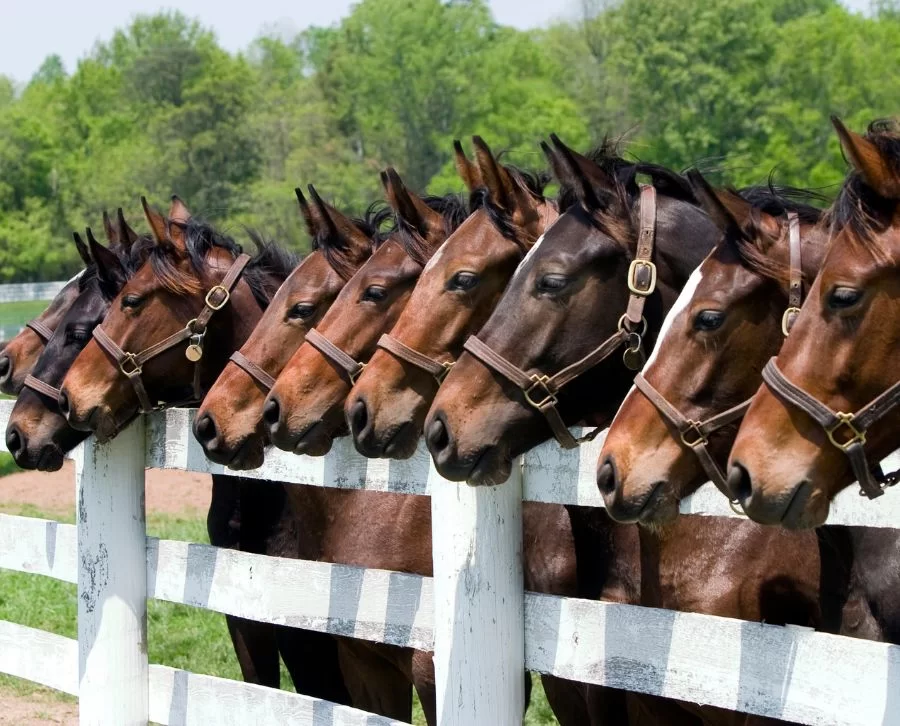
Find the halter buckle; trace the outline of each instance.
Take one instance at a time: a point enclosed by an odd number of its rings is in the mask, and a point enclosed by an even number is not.
[[[546,375],[540,375],[534,374],[529,379],[534,382],[529,388],[524,391],[524,395],[529,404],[538,409],[542,409],[549,405],[554,405],[558,402],[557,398],[549,388],[550,377]],[[537,401],[531,396],[539,387],[543,389],[542,393],[544,397],[541,401]]]
[[[129,378],[140,376],[142,372],[142,368],[140,364],[138,364],[136,355],[132,353],[126,353],[124,357],[119,362],[119,367],[122,374]],[[127,368],[130,364],[131,368]]]
[[[657,269],[654,263],[648,260],[638,259],[634,259],[630,264],[627,277],[627,282],[629,290],[635,295],[643,297],[647,297],[655,291],[657,280]],[[650,278],[649,281],[639,279],[639,275],[646,270],[649,271]]]
[[[367,363],[358,363],[358,368],[352,372],[348,370],[348,377],[351,383],[351,386],[355,385],[358,378],[364,371],[366,367]]]
[[[787,337],[796,317],[800,312],[800,308],[792,306],[787,308],[784,312],[782,319],[782,324],[781,326],[784,337]]]
[[[231,293],[227,288],[222,285],[214,285],[207,293],[205,299],[205,305],[213,311],[219,311],[229,302]],[[217,303],[212,300],[213,293],[221,292],[224,296],[220,302]]]
[[[701,422],[693,420],[687,420],[688,427],[680,432],[681,441],[688,447],[693,449],[698,446],[708,444],[708,439],[701,429]],[[698,438],[692,439],[688,439],[691,434],[695,435]]]
[[[441,385],[446,377],[448,375],[454,364],[453,361],[442,362],[441,365],[443,370],[434,376],[438,384]]]
[[[855,443],[866,444],[866,431],[857,429],[853,424],[854,414],[850,413],[837,412],[835,417],[839,420],[831,427],[826,429],[827,436],[832,444],[845,453]],[[846,426],[852,434],[851,438],[843,442],[839,442],[835,437],[835,433],[843,426]]]

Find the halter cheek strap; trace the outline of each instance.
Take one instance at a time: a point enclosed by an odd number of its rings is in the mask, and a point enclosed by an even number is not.
[[[885,487],[894,485],[900,478],[900,471],[885,475],[879,466],[871,467],[865,453],[866,434],[869,427],[881,419],[900,404],[900,382],[895,384],[855,413],[835,412],[810,394],[786,378],[772,357],[763,370],[763,379],[771,391],[784,402],[791,404],[808,415],[824,429],[830,443],[847,456],[860,487],[860,494],[872,499],[882,495]]]
[[[26,323],[26,327],[32,330],[41,340],[45,346],[52,336],[54,331],[40,321],[36,319]]]
[[[453,361],[441,362],[431,358],[410,347],[398,339],[388,334],[383,334],[377,343],[378,347],[387,351],[397,358],[406,362],[432,375],[440,386],[446,376],[454,365]]]
[[[120,371],[130,382],[138,398],[142,414],[168,406],[199,402],[202,398],[200,375],[203,342],[207,327],[214,313],[221,309],[229,302],[232,292],[250,259],[249,255],[241,253],[234,261],[220,284],[213,286],[207,293],[202,311],[181,330],[138,353],[131,353],[124,350],[99,326],[94,329],[93,336],[101,349],[115,361]],[[190,340],[186,354],[195,364],[193,382],[193,398],[182,402],[152,404],[142,380],[142,368],[145,363],[174,347]]]
[[[587,355],[552,376],[535,373],[530,375],[495,351],[476,336],[470,336],[463,347],[489,368],[501,375],[521,390],[527,403],[543,414],[557,441],[563,448],[570,449],[596,437],[601,429],[596,429],[577,439],[569,432],[557,407],[559,391],[568,383],[597,365],[626,343],[625,364],[635,355],[642,357],[642,338],[646,334],[647,324],[643,314],[645,300],[656,290],[657,272],[652,260],[655,238],[656,212],[656,191],[651,185],[640,185],[640,229],[635,258],[629,267],[627,284],[630,292],[629,302],[625,314],[620,318],[617,331]]]
[[[306,340],[327,359],[345,372],[352,387],[367,365],[353,358],[315,329],[310,329],[306,335]]]

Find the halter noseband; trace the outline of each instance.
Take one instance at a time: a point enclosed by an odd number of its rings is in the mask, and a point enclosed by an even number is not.
[[[622,359],[629,368],[643,360],[642,339],[647,330],[647,323],[643,315],[644,302],[656,289],[657,276],[656,267],[652,261],[655,237],[656,213],[656,189],[650,185],[640,185],[640,230],[635,257],[629,268],[627,281],[630,297],[626,312],[619,320],[617,331],[584,357],[551,376],[535,373],[530,375],[496,352],[474,335],[469,337],[463,348],[489,368],[501,375],[522,391],[526,401],[544,416],[556,439],[563,448],[571,449],[598,436],[599,428],[577,439],[568,430],[557,407],[557,394],[566,384],[600,363],[623,345],[628,344]]]
[[[223,308],[229,301],[232,293],[250,259],[249,255],[242,253],[234,261],[221,283],[210,288],[205,297],[203,310],[181,330],[138,353],[126,352],[99,326],[94,329],[93,336],[102,350],[114,360],[120,371],[130,382],[139,400],[141,413],[146,413],[172,405],[180,405],[199,402],[202,398],[200,380],[200,363],[203,353],[203,342],[208,324],[214,313]],[[141,377],[143,364],[185,341],[190,341],[185,352],[186,357],[195,364],[193,383],[193,398],[173,404],[162,404],[152,405]]]
[[[900,477],[900,470],[885,475],[880,466],[870,467],[865,452],[866,435],[868,428],[893,410],[900,402],[900,382],[896,383],[855,413],[835,412],[810,394],[786,378],[777,366],[773,356],[763,369],[763,379],[771,391],[784,402],[791,404],[808,415],[824,429],[829,441],[848,457],[853,472],[860,486],[860,494],[872,499],[882,495],[886,487],[895,485]],[[850,438],[839,439],[842,429]]]
[[[324,357],[344,371],[350,382],[351,386],[355,385],[356,381],[366,367],[366,363],[360,362],[355,359],[329,340],[315,329],[310,329],[306,335],[306,341],[319,351]]]
[[[271,390],[275,383],[275,379],[259,366],[251,361],[243,354],[239,351],[236,351],[231,355],[229,360],[239,367],[267,391]]]
[[[45,346],[53,334],[53,330],[40,321],[36,319],[26,323],[25,326],[33,331],[41,340]]]
[[[441,362],[427,356],[412,348],[390,334],[383,334],[376,345],[394,356],[432,375],[440,386],[454,365],[454,361]]]
[[[725,474],[716,462],[708,448],[709,435],[743,418],[752,402],[751,398],[703,421],[692,420],[686,417],[657,390],[642,374],[638,372],[634,381],[636,387],[657,410],[678,432],[682,443],[696,455],[708,477],[733,505],[737,502],[728,489]],[[782,317],[782,333],[787,337],[802,303],[802,266],[799,216],[794,212],[788,212],[789,232],[789,255],[790,265],[788,299],[788,306]]]

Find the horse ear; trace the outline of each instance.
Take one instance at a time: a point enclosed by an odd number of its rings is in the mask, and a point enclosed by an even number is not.
[[[397,216],[415,229],[422,238],[429,240],[433,238],[435,234],[443,231],[443,218],[441,214],[432,209],[417,195],[408,191],[395,169],[390,167],[381,173],[381,179],[387,201]]]
[[[340,256],[345,264],[341,266],[345,273],[349,268],[354,270],[372,254],[372,240],[348,217],[334,207],[324,202],[312,185],[308,185],[309,193],[325,226],[326,234],[323,239],[335,255]],[[337,257],[329,257],[330,262]],[[336,270],[341,274],[341,270]]]
[[[723,232],[734,232],[741,234],[743,226],[750,217],[752,205],[737,195],[728,191],[717,192],[708,182],[697,169],[692,169],[687,172],[688,180],[700,205],[716,226]]]
[[[117,222],[119,243],[126,251],[130,250],[131,246],[137,241],[139,237],[137,233],[129,226],[124,217],[123,211],[120,206],[117,210]]]
[[[831,120],[839,138],[844,154],[852,165],[861,175],[866,184],[882,197],[886,199],[900,199],[900,179],[889,160],[884,157],[880,149],[868,139],[861,135],[849,130],[836,116],[832,116]]]
[[[472,192],[484,185],[483,184],[480,172],[477,166],[467,158],[459,140],[454,140],[455,165],[458,173],[469,191]]]
[[[550,165],[553,175],[559,183],[563,183],[568,171],[563,161],[559,158],[559,154],[544,141],[540,141],[540,147]]]
[[[88,248],[81,237],[78,232],[73,232],[73,237],[79,256],[86,266],[93,264],[93,260],[90,255]]]
[[[589,211],[597,211],[609,208],[619,198],[615,191],[616,181],[610,177],[594,162],[565,145],[556,134],[551,134],[550,138],[556,152],[557,161],[553,171],[562,185],[572,188],[580,203]]]
[[[323,226],[323,221],[316,208],[308,203],[300,188],[295,188],[295,192],[306,227],[309,234],[312,239],[316,239]]]
[[[505,168],[498,162],[488,146],[480,136],[473,136],[473,143],[475,147],[476,159],[483,183],[488,190],[492,201],[504,210],[511,211],[515,208],[516,202],[515,198],[516,192],[514,182]]]
[[[169,209],[168,218],[183,224],[186,224],[191,218],[191,214],[186,205],[181,198],[174,194],[171,198],[170,211]]]
[[[158,244],[163,244],[168,242],[166,232],[166,220],[158,211],[150,207],[145,197],[141,196],[141,203],[145,216],[154,238]]]
[[[112,223],[108,212],[104,209],[102,216],[105,233],[110,244],[115,244],[119,242],[119,235]]]
[[[95,238],[89,226],[86,231],[91,254],[96,264],[99,278],[104,282],[119,286],[125,282],[125,274],[117,255],[110,250],[99,243]]]

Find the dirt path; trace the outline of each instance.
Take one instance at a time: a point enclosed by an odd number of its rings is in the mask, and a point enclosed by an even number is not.
[[[32,505],[43,514],[59,516],[71,516],[74,511],[74,463],[68,460],[60,471],[51,473],[23,472],[0,478],[0,509],[14,509],[23,505]],[[152,470],[147,470],[146,491],[148,513],[204,517],[209,506],[211,491],[211,479],[210,475],[170,470]]]
[[[58,696],[51,692],[41,690],[26,696],[17,694],[5,688],[0,690],[0,726],[44,726],[50,724],[66,726],[78,726],[78,707],[76,703],[61,701]]]

